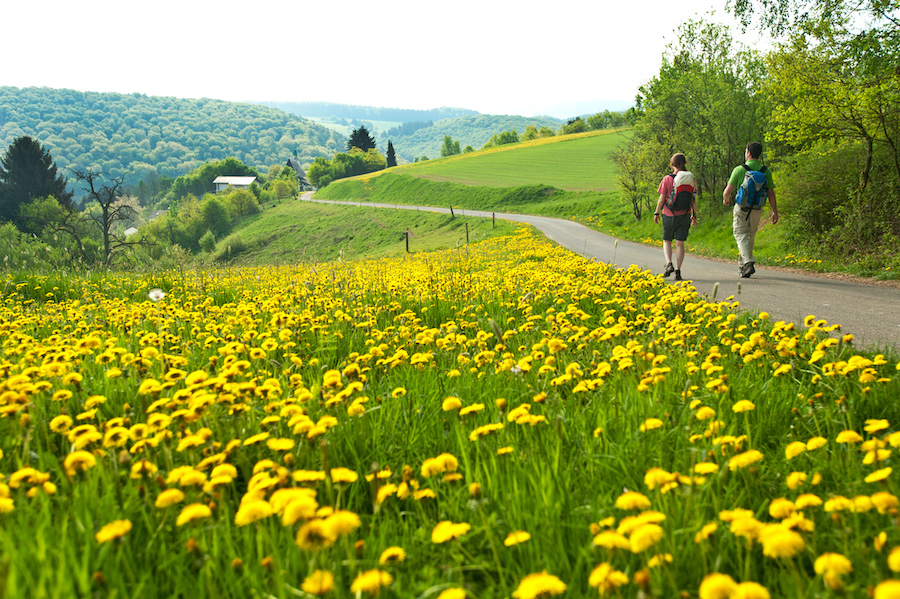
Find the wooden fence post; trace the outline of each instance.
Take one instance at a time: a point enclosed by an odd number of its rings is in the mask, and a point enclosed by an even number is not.
[[[469,244],[469,226],[468,222],[465,224],[467,245]]]
[[[409,232],[407,229],[405,232],[405,238],[406,252],[409,253]]]

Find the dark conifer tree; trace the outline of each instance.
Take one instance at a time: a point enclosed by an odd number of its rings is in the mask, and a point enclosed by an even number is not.
[[[56,167],[49,152],[34,139],[26,135],[15,139],[9,147],[4,157],[0,158],[0,221],[12,222],[21,229],[24,223],[18,208],[34,199],[52,196],[65,208],[71,210],[73,193],[66,190],[67,181],[62,175],[58,175]]]
[[[347,151],[350,151],[354,147],[358,148],[364,152],[377,147],[374,139],[366,128],[367,127],[361,125],[358,129],[353,130],[347,143]]]
[[[392,167],[397,166],[395,151],[390,140],[389,140],[387,149],[386,162],[388,168]]]

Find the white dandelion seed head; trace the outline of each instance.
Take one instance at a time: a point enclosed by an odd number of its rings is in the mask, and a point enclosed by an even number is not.
[[[158,288],[154,288],[149,291],[148,294],[149,299],[155,302],[161,301],[166,295],[162,290]]]

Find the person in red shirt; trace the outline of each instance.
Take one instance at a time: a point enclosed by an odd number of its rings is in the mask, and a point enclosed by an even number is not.
[[[669,160],[673,173],[664,177],[658,188],[659,197],[654,216],[654,222],[658,224],[662,217],[663,231],[663,251],[666,262],[663,276],[668,277],[674,272],[676,281],[682,281],[681,269],[685,252],[684,242],[686,241],[691,225],[697,224],[696,205],[696,193],[697,185],[692,173],[686,170],[686,156],[681,153],[677,153]],[[673,192],[681,193],[686,191],[691,193],[690,204],[687,208],[673,210],[670,206],[670,198],[675,198]],[[672,243],[675,239],[675,262],[673,266],[673,256]]]

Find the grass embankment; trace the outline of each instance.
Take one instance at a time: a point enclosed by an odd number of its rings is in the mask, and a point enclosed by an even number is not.
[[[900,443],[897,358],[859,354],[826,323],[809,319],[804,330],[701,298],[688,285],[670,285],[647,271],[614,269],[562,249],[523,228],[517,234],[471,245],[469,253],[451,250],[375,260],[162,273],[152,279],[129,273],[24,278],[7,284],[0,307],[3,356],[0,375],[0,595],[13,599],[37,597],[155,598],[346,597],[477,599],[613,596],[618,597],[869,597],[895,597],[900,559],[900,481],[892,473]]]
[[[381,257],[406,253],[408,231],[410,252],[424,252],[463,246],[467,240],[472,243],[494,236],[509,234],[513,229],[511,223],[498,220],[494,225],[485,219],[437,214],[425,211],[414,213],[407,211],[376,210],[366,207],[322,205],[296,201],[288,201],[246,219],[238,230],[218,242],[210,257],[214,262],[241,265],[273,265],[366,257]]]
[[[411,205],[449,206],[503,212],[538,214],[574,220],[615,237],[660,246],[661,226],[653,223],[652,206],[644,209],[641,220],[636,220],[631,205],[620,196],[611,154],[625,139],[627,132],[594,132],[594,133],[544,139],[463,155],[406,165],[371,175],[338,181],[317,192],[316,198],[387,202]],[[834,271],[886,279],[900,276],[891,270],[867,271],[851,264],[823,261],[821,256],[803,255],[785,239],[786,226],[772,226],[765,218],[757,236],[754,256],[761,265],[791,267],[821,272]],[[731,232],[731,210],[723,207],[719,193],[699,198],[700,224],[692,229],[688,243],[688,252],[715,258],[737,261],[738,253]],[[782,210],[781,219],[792,218]],[[659,180],[667,173],[659,172]]]

